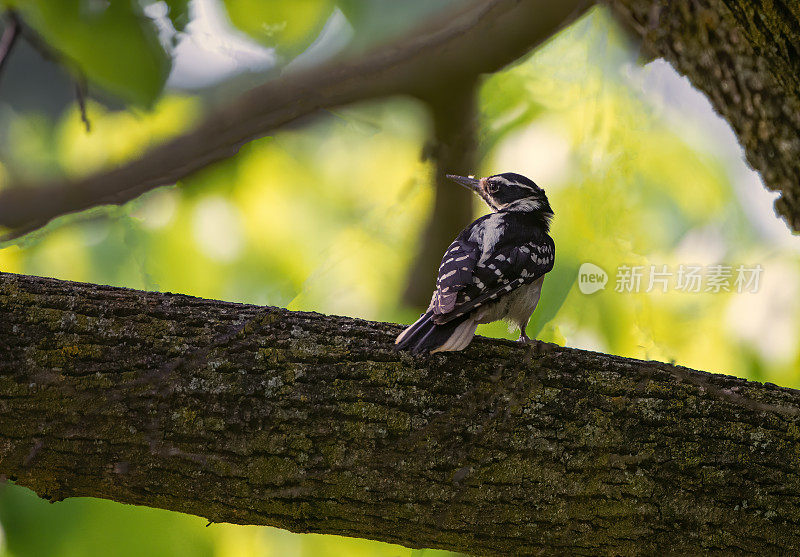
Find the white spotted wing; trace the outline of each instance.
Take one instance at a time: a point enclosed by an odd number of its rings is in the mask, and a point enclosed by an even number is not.
[[[526,284],[530,284],[553,268],[555,251],[552,239],[545,233],[535,240],[524,243],[498,243],[487,257],[481,262],[482,246],[461,236],[446,251],[439,269],[437,284],[429,309],[434,312],[434,323],[441,324],[449,322],[499,298]]]

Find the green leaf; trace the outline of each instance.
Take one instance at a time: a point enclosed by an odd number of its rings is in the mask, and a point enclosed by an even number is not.
[[[73,64],[93,83],[128,102],[149,106],[159,96],[170,71],[171,59],[159,41],[154,22],[145,16],[136,1],[115,0],[111,2],[71,0],[29,0],[24,2],[14,2],[25,22],[31,26],[50,47],[64,57],[66,64]]]
[[[291,58],[303,51],[317,38],[334,9],[334,0],[225,0],[225,5],[232,23],[264,45],[276,48],[278,54],[287,59]]]
[[[189,10],[189,0],[164,0],[168,8],[168,16],[175,30],[180,32],[184,30],[190,19]]]

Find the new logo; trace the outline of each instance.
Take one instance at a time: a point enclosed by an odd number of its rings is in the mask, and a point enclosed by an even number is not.
[[[578,285],[580,291],[584,294],[593,294],[599,290],[604,289],[608,281],[608,274],[600,267],[591,263],[586,262],[581,265],[579,269]]]

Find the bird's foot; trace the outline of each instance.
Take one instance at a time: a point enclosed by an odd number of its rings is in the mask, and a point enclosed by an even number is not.
[[[525,333],[524,331],[521,331],[519,338],[517,340],[518,343],[524,344],[528,344],[532,342],[533,342]]]

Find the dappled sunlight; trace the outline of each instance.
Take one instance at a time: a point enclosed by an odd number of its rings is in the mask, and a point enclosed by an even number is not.
[[[113,164],[132,159],[148,148],[185,130],[193,123],[200,113],[197,101],[188,97],[170,96],[160,101],[152,111],[109,111],[95,102],[88,102],[87,111],[92,127],[91,132],[87,132],[77,109],[70,110],[57,128],[58,140],[58,160],[65,173],[71,176],[83,176]]]
[[[139,221],[145,229],[156,230],[163,228],[171,222],[175,215],[180,197],[180,194],[173,188],[161,188],[149,195],[140,203],[139,207],[131,211],[131,216]]]
[[[241,254],[243,247],[244,240],[241,227],[241,219],[238,209],[221,196],[215,195],[201,198],[194,209],[192,232],[197,248],[208,258],[222,262],[230,262],[236,260]]]
[[[788,369],[795,361],[797,340],[800,336],[797,317],[800,312],[800,273],[797,266],[778,259],[769,259],[764,261],[764,265],[770,272],[764,274],[761,286],[758,293],[742,296],[732,296],[724,319],[728,330],[739,342],[745,343],[757,351],[760,357],[765,361],[779,369],[784,366]]]

